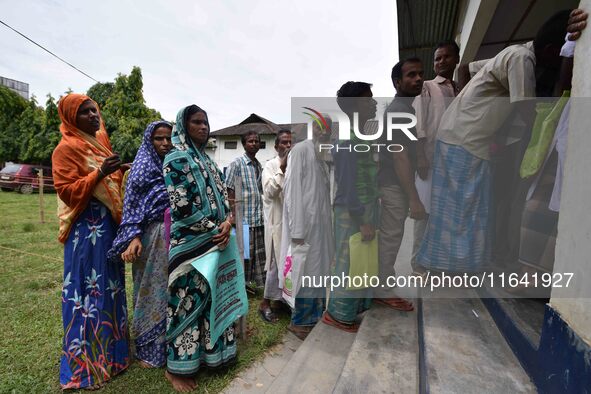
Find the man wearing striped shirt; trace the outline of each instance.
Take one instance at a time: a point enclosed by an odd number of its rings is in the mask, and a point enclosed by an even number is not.
[[[228,169],[226,180],[229,196],[233,213],[235,213],[235,198],[237,197],[241,200],[243,221],[249,226],[249,261],[245,269],[245,278],[247,282],[254,282],[257,287],[264,287],[265,275],[264,269],[266,260],[265,253],[263,204],[262,197],[263,193],[261,180],[262,172],[262,166],[255,156],[260,148],[260,137],[256,131],[250,130],[241,136],[241,140],[245,153],[231,163]],[[235,196],[235,183],[239,177],[241,184],[241,196]]]

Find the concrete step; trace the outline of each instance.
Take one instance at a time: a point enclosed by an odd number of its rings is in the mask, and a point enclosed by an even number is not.
[[[425,368],[421,372],[426,383],[426,391],[432,393],[536,393],[535,387],[521,366],[492,319],[486,308],[476,294],[472,293],[473,298],[428,298],[422,300],[422,314]]]
[[[257,362],[239,375],[232,382],[223,392],[225,394],[264,393],[271,385],[280,374],[282,370],[291,359],[293,355],[301,345],[302,341],[289,332],[288,332],[281,343],[270,349],[267,356],[262,360]]]
[[[417,312],[401,312],[385,307],[374,304],[370,310],[366,313],[346,361],[333,393],[416,393],[418,389],[418,349],[417,326]]]
[[[319,322],[291,358],[268,389],[266,393],[331,393],[340,375],[354,340],[355,334],[344,332]]]

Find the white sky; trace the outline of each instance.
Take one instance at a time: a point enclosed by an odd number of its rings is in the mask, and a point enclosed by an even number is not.
[[[374,96],[393,96],[394,90],[390,81],[390,71],[398,57],[395,0],[357,1],[353,0],[331,1],[312,0],[286,1],[257,0],[233,1],[147,0],[143,1],[105,0],[91,2],[46,0],[0,0],[0,19],[102,82],[112,82],[118,73],[128,74],[135,65],[142,68],[146,105],[160,111],[166,120],[174,120],[179,109],[193,103],[207,110],[214,130],[236,124],[254,112],[276,123],[291,123],[290,97],[334,96],[339,87],[349,79],[373,83]],[[76,92],[85,92],[94,82],[53,57],[4,26],[0,25],[0,76],[28,82],[30,91],[42,105],[48,92],[56,98],[69,88]]]

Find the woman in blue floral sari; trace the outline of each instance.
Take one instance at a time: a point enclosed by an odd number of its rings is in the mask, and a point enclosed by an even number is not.
[[[145,131],[142,143],[136,155],[126,183],[122,221],[108,257],[110,261],[132,263],[133,289],[133,301],[134,311],[131,332],[135,340],[135,355],[142,367],[162,367],[166,361],[166,347],[165,336],[167,312],[168,252],[164,236],[164,213],[169,204],[162,168],[164,156],[172,149],[171,138],[172,124],[162,121],[157,121],[149,124]]]
[[[52,156],[54,185],[58,195],[58,213],[60,224],[58,239],[64,243],[64,277],[62,293],[62,313],[64,333],[60,366],[60,383],[63,389],[98,388],[129,366],[127,331],[127,318],[123,264],[107,262],[106,255],[112,244],[121,216],[121,161],[118,155],[113,153],[96,104],[87,95],[69,94],[60,100],[58,110],[62,123],[60,127],[62,138]]]
[[[176,129],[171,136],[174,148],[164,159],[164,177],[169,196],[172,223],[170,237],[168,295],[168,323],[166,335],[168,348],[166,377],[177,391],[188,392],[196,387],[195,375],[201,366],[217,367],[228,364],[236,358],[236,350],[233,325],[229,326],[219,338],[211,338],[209,319],[211,300],[210,289],[204,277],[195,270],[190,262],[216,246],[222,249],[226,247],[229,241],[231,226],[229,219],[230,212],[227,193],[220,170],[204,151],[209,135],[209,124],[206,112],[194,104],[180,111],[177,116]]]

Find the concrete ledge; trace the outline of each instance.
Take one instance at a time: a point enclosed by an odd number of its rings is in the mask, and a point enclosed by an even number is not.
[[[341,372],[355,338],[355,334],[347,333],[319,322],[282,370],[278,376],[266,392],[271,393],[328,393],[332,392]]]
[[[390,393],[394,391],[402,393],[417,393],[418,381],[418,367],[417,355],[418,351],[417,330],[417,312],[402,312],[374,304],[366,314],[335,388],[333,393]]]
[[[424,347],[428,388],[430,393],[502,393],[536,393],[535,387],[506,342],[480,299],[473,298],[469,299],[423,299]]]

